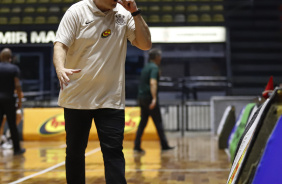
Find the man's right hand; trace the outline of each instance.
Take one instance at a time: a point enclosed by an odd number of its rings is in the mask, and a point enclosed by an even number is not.
[[[77,73],[81,72],[81,69],[71,69],[61,68],[63,69],[58,69],[56,70],[57,76],[60,82],[60,86],[62,91],[63,89],[63,85],[67,86],[69,81],[70,81],[69,77],[67,76],[72,75],[74,74],[72,73]]]

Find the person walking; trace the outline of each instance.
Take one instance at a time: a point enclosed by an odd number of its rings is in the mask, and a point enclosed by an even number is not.
[[[21,86],[19,78],[20,72],[19,68],[15,65],[11,63],[12,61],[12,51],[8,48],[4,48],[0,54],[0,86],[1,84],[0,93],[0,130],[2,125],[4,115],[6,115],[7,120],[11,135],[13,146],[14,155],[19,155],[25,153],[25,149],[20,147],[20,140],[16,122],[16,113],[17,109],[21,109],[22,105],[22,93]],[[16,101],[14,94],[15,89],[18,96],[17,108],[15,105]]]
[[[134,146],[134,152],[142,154],[146,152],[141,148],[141,138],[148,121],[149,116],[151,116],[157,130],[160,141],[161,148],[163,152],[166,151],[171,150],[175,147],[170,147],[168,143],[167,139],[165,135],[160,111],[158,95],[158,87],[160,72],[159,67],[161,63],[161,54],[162,54],[160,49],[154,48],[149,51],[149,61],[142,70],[140,79],[140,83],[138,89],[138,101],[140,106],[141,112],[141,118],[136,135]]]
[[[123,144],[125,120],[124,114],[125,102],[125,62],[127,47],[127,39],[133,45],[142,50],[149,50],[152,44],[150,32],[148,27],[141,15],[141,10],[137,8],[135,0],[82,0],[69,8],[63,17],[58,28],[54,45],[54,52],[53,61],[60,84],[61,88],[58,101],[58,105],[64,108],[65,125],[66,135],[66,179],[68,184],[85,184],[85,152],[88,142],[89,133],[93,117],[96,126],[104,161],[105,171],[106,184],[126,184],[125,171],[125,161],[123,151]]]

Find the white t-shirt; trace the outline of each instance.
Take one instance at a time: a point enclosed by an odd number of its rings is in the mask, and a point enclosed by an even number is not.
[[[66,58],[65,68],[72,69],[81,69],[81,73],[75,73],[69,77],[70,79],[69,85],[64,87],[60,92],[58,104],[63,107],[75,109],[92,109],[105,108],[124,109],[125,105],[125,62],[127,47],[127,38],[131,43],[135,38],[135,24],[130,12],[119,4],[114,9],[104,13],[100,11],[92,0],[83,0],[71,6],[67,11],[61,21],[58,29],[55,42],[60,42],[69,47]]]

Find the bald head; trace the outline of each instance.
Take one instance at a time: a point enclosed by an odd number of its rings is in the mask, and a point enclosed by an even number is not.
[[[10,49],[9,48],[5,48],[1,51],[0,56],[0,61],[5,62],[11,62],[12,60],[12,53]]]

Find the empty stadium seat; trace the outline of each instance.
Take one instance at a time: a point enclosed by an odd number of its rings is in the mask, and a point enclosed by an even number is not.
[[[208,14],[202,14],[200,17],[200,21],[203,22],[211,22],[211,16]]]
[[[26,3],[30,4],[37,3],[37,0],[26,0]]]
[[[181,14],[176,14],[174,17],[174,22],[185,22],[185,15]]]
[[[23,17],[22,24],[33,24],[33,17],[29,16],[25,16],[27,17]]]
[[[18,13],[22,12],[22,9],[19,7],[16,7],[12,8],[11,12],[14,13]]]
[[[37,18],[36,16],[34,23],[37,24],[45,24],[46,22],[46,18],[43,16],[38,16]]]
[[[74,0],[63,0],[64,3],[74,3]]]
[[[224,9],[223,5],[214,5],[212,8],[213,11],[223,11]]]
[[[14,16],[15,17],[11,17],[9,21],[9,24],[20,24],[21,22],[21,21],[20,17]]]
[[[211,9],[212,8],[208,5],[202,5],[201,7],[200,5],[199,11],[210,11]]]
[[[213,16],[212,21],[217,22],[224,22],[224,16],[221,14],[216,14],[214,15]]]
[[[24,4],[25,2],[25,0],[14,0],[14,3],[19,4]]]
[[[198,6],[196,5],[190,5],[188,6],[187,7],[187,11],[190,12],[198,11]]]
[[[64,13],[68,10],[69,7],[63,7],[62,10],[63,14]]]
[[[0,25],[4,25],[8,23],[8,21],[7,17],[0,17]]]
[[[49,18],[48,16],[47,23],[50,24],[58,24],[59,22],[59,18],[55,16],[50,16]]]
[[[51,3],[61,3],[63,1],[61,0],[51,0]]]
[[[34,13],[35,12],[35,8],[33,7],[27,7],[25,8],[24,9],[24,13]]]
[[[49,3],[49,0],[38,0],[38,3]]]
[[[45,7],[38,7],[36,10],[37,13],[46,13],[47,12],[47,8]]]
[[[149,11],[155,12],[160,11],[160,7],[156,5],[152,6],[150,6],[149,9]]]
[[[159,15],[150,15],[148,19],[148,23],[149,22],[153,23],[160,22],[160,18]]]
[[[13,3],[12,0],[2,0],[2,4],[9,4]]]
[[[162,11],[165,12],[171,12],[173,10],[172,6],[166,5],[164,6],[162,6]]]
[[[2,7],[4,8],[0,8],[0,14],[3,14],[10,13],[10,8]]]
[[[60,8],[56,6],[52,6],[54,7],[50,7],[49,10],[50,13],[59,13],[60,12]]]
[[[198,15],[194,14],[190,14],[189,16],[188,14],[187,21],[188,22],[198,22],[199,20],[199,19]]]
[[[167,15],[163,15],[161,19],[161,23],[162,22],[168,23],[173,22],[173,18],[172,15],[166,14]]]
[[[184,12],[185,11],[185,7],[182,5],[177,5],[174,7],[174,11],[177,12]]]

